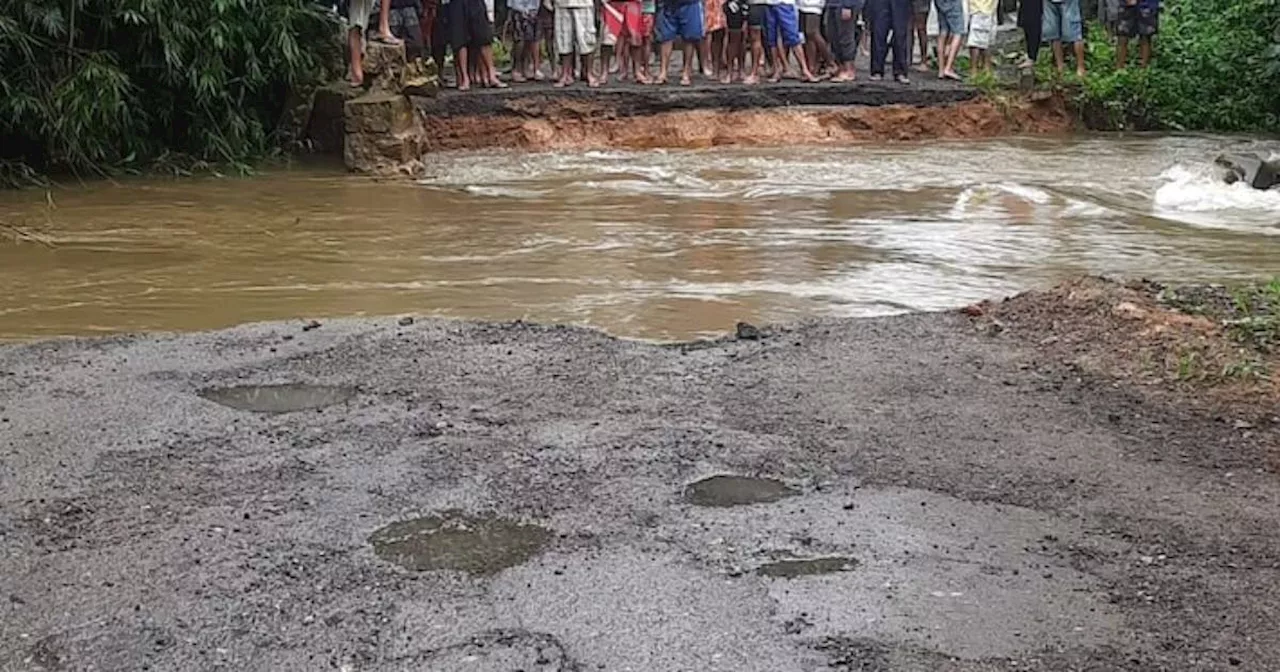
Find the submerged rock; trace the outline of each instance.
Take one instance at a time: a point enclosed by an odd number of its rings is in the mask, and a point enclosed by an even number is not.
[[[1243,182],[1256,189],[1263,190],[1269,189],[1280,185],[1280,161],[1266,161],[1255,154],[1235,153],[1221,154],[1216,160],[1217,164],[1229,170],[1223,179],[1229,184]]]

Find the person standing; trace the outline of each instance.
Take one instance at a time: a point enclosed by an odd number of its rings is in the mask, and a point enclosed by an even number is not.
[[[969,0],[968,35],[967,43],[970,50],[971,73],[985,72],[990,71],[992,65],[990,49],[993,43],[996,27],[997,0]]]
[[[816,75],[823,72],[825,68],[835,67],[835,59],[828,41],[823,34],[823,22],[825,7],[825,0],[796,0],[804,39],[803,50],[810,70]]]
[[[364,49],[364,38],[369,26],[369,20],[373,12],[375,0],[351,0],[348,4],[348,43],[350,55],[350,84],[354,87],[362,87],[364,83],[363,61]],[[389,23],[390,4],[384,1],[379,9],[379,28],[373,39],[379,43],[395,46],[403,43],[392,34]]]
[[[939,79],[961,80],[954,67],[961,49],[966,30],[964,14],[963,0],[935,0],[939,32],[938,41]]]
[[[932,0],[912,0],[912,32],[919,51],[920,63],[913,68],[919,72],[930,72],[929,58],[928,21],[929,13],[932,6]]]
[[[592,67],[592,59],[598,43],[594,0],[555,0],[554,13],[555,25],[554,29],[556,48],[561,60],[561,73],[555,84],[556,87],[571,86],[575,80],[575,54],[580,58],[582,70],[588,81],[588,86],[594,88],[601,85]]]
[[[1061,75],[1065,70],[1064,43],[1071,44],[1075,55],[1077,76],[1082,78],[1086,75],[1085,52],[1083,37],[1083,23],[1080,4],[1080,0],[1046,0],[1042,25],[1043,39],[1051,42],[1057,71]]]
[[[681,86],[690,86],[692,82],[692,67],[695,47],[701,44],[704,34],[703,7],[702,0],[667,0],[659,4],[656,30],[661,47],[660,64],[660,72],[654,83],[661,84],[667,83],[674,41],[677,37],[683,40]]]
[[[643,33],[645,25],[641,0],[606,0],[603,6],[605,29],[612,38],[615,53],[619,62],[619,79],[624,80],[629,76],[634,76],[636,83],[649,84],[647,68],[641,67],[645,56],[641,51],[644,40]],[[602,74],[602,82],[607,83],[607,74]]]
[[[449,38],[455,57],[455,69],[457,73],[458,90],[467,91],[473,82],[473,72],[478,80],[473,83],[496,88],[506,88],[506,84],[499,79],[494,68],[492,51],[493,27],[485,0],[450,0],[447,5]]]
[[[750,6],[747,0],[727,0],[724,6],[726,18],[726,46],[724,59],[725,69],[721,72],[720,80],[722,84],[729,84],[736,80],[741,80],[749,71],[746,65],[746,54],[747,50],[746,35],[750,11]]]
[[[759,82],[765,59],[764,38],[765,27],[769,20],[767,0],[749,0],[748,19],[748,33],[750,45],[751,63],[749,72],[743,79],[744,84],[753,85]]]
[[[1042,43],[1043,25],[1044,0],[1020,0],[1018,11],[1018,25],[1023,29],[1027,48],[1027,59],[1020,63],[1019,67],[1024,70],[1033,68],[1038,59]]]
[[[884,78],[887,59],[891,44],[893,55],[893,70],[895,81],[905,84],[909,83],[907,69],[910,62],[910,42],[911,0],[868,0],[867,5],[872,31],[871,81],[879,81]]]
[[[838,68],[836,75],[832,78],[832,82],[851,82],[856,80],[856,71],[855,62],[858,52],[859,32],[858,27],[860,18],[865,6],[865,0],[829,0],[825,10],[825,27]]]
[[[769,0],[766,5],[767,15],[764,26],[764,42],[774,56],[774,70],[770,80],[775,83],[781,80],[788,67],[788,59],[793,56],[799,62],[803,81],[812,83],[817,81],[806,60],[802,49],[803,39],[799,25],[799,16],[796,6],[796,0]]]
[[[1127,68],[1129,40],[1136,37],[1140,40],[1140,66],[1145,69],[1149,66],[1153,49],[1153,38],[1158,32],[1160,6],[1158,0],[1126,0],[1125,6],[1121,8],[1115,31],[1118,38],[1117,55],[1117,68],[1122,69]]]
[[[519,83],[531,78],[540,81],[542,77],[540,52],[539,15],[540,0],[508,0],[507,26],[512,40],[512,81]]]
[[[699,48],[699,59],[704,77],[713,78],[723,71],[724,67],[723,59],[727,19],[724,8],[724,0],[703,0],[704,37]]]

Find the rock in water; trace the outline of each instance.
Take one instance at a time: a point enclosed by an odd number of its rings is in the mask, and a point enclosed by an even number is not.
[[[1264,160],[1255,154],[1230,153],[1221,155],[1216,160],[1217,164],[1229,169],[1224,181],[1230,184],[1241,181],[1256,189],[1263,190],[1269,189],[1280,184],[1280,161],[1270,162]]]
[[[750,323],[744,322],[738,322],[736,326],[736,337],[740,340],[759,340],[762,336],[760,329]]]

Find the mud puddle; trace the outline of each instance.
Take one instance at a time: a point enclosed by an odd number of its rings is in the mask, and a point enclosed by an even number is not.
[[[840,556],[805,559],[786,559],[773,562],[760,566],[757,570],[757,574],[768,577],[786,579],[851,571],[857,567],[858,561],[852,558]]]
[[[344,403],[355,396],[356,390],[351,387],[298,384],[282,384],[280,385],[244,386],[209,388],[199,391],[199,396],[205,399],[236,410],[268,414],[277,414],[318,409]]]
[[[777,479],[726,475],[717,475],[694,482],[685,488],[684,495],[686,501],[697,506],[718,507],[727,507],[774,502],[799,493],[794,489]]]
[[[455,511],[393,523],[374,532],[369,539],[377,556],[384,560],[413,571],[459,571],[478,576],[488,576],[525,562],[537,554],[551,538],[553,532],[540,526],[493,516],[473,516]]]

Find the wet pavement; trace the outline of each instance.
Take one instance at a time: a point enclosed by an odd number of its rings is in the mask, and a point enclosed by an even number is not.
[[[426,670],[452,672],[943,670],[1212,670],[1280,668],[1280,489],[1262,450],[1273,430],[1243,430],[1187,409],[1161,406],[1039,360],[1034,348],[977,331],[960,315],[939,314],[817,322],[753,334],[759,338],[676,346],[627,341],[576,328],[391,319],[262,324],[182,336],[137,336],[0,347],[0,666],[4,670]],[[211,403],[201,392],[284,384],[356,391],[347,401],[283,414]]]

